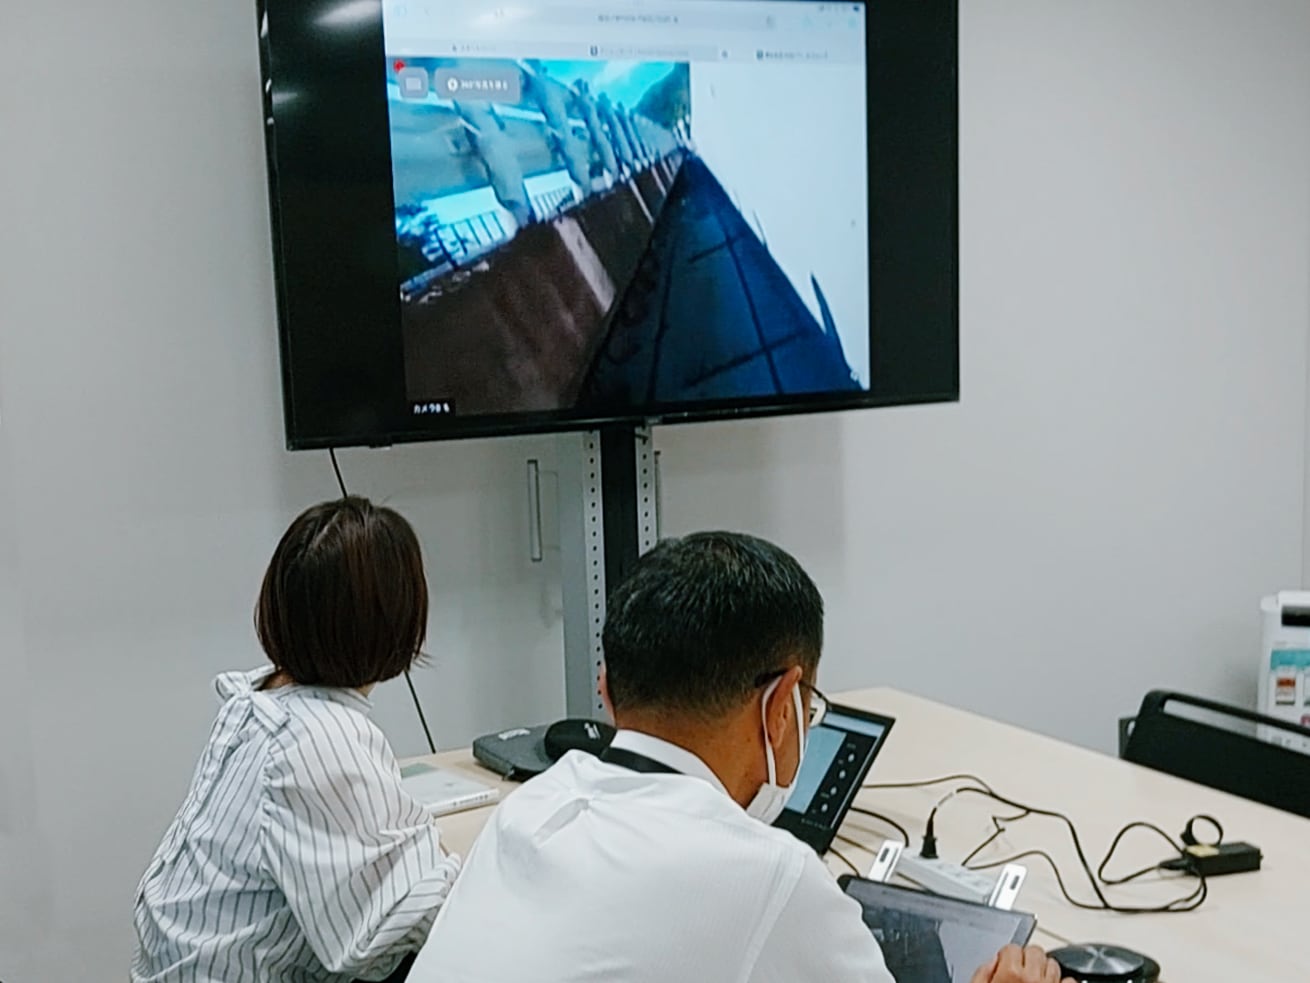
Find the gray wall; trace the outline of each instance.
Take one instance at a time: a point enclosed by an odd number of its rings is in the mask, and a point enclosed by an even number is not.
[[[832,689],[883,681],[1096,746],[1113,747],[1113,717],[1132,710],[1147,687],[1168,685],[1253,702],[1261,594],[1297,584],[1302,574],[1307,332],[1310,319],[1310,6],[1300,2],[1069,2],[999,0],[961,4],[961,266],[962,402],[957,406],[856,414],[834,421],[817,418],[663,431],[667,530],[731,523],[780,539],[805,559],[824,588],[830,611],[825,680]]]
[[[829,599],[831,635],[823,680],[831,689],[888,682],[1096,746],[1109,747],[1114,717],[1157,682],[1242,700],[1252,694],[1257,596],[1296,581],[1302,572],[1310,267],[1310,8],[1298,0],[965,0],[962,18],[962,405],[663,431],[668,530],[735,525],[779,538],[811,567]],[[11,983],[121,978],[130,950],[130,903],[136,880],[180,798],[213,713],[207,679],[221,669],[259,663],[248,617],[263,564],[290,516],[335,489],[326,457],[285,455],[281,437],[253,16],[250,5],[153,0],[4,5],[0,50],[0,716],[0,977]],[[554,459],[553,441],[538,439],[343,454],[352,487],[401,506],[421,528],[436,596],[430,643],[436,663],[417,677],[440,742],[450,746],[509,721],[548,719],[560,710],[558,554],[539,567],[527,563],[523,458]],[[380,689],[378,717],[402,753],[422,747],[402,685]]]
[[[7,983],[69,983],[125,976],[131,940],[131,902],[137,880],[184,791],[215,710],[209,680],[218,671],[262,662],[249,622],[259,578],[280,532],[303,506],[337,493],[327,455],[292,456],[283,452],[253,4],[129,0],[125,3],[5,4],[0,33],[0,238],[0,547],[0,585],[6,588],[0,619],[0,771],[0,978]],[[528,563],[523,458],[553,459],[553,440],[512,440],[341,455],[352,488],[401,507],[420,530],[435,594],[429,639],[434,665],[415,674],[439,742],[451,747],[504,722],[552,717],[562,703],[557,552],[539,569]],[[400,749],[416,753],[424,745],[403,685],[383,686],[376,695],[379,717]]]

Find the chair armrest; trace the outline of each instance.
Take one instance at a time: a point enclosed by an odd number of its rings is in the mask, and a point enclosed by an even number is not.
[[[1119,717],[1118,726],[1118,755],[1122,760],[1125,756],[1125,752],[1129,742],[1133,728],[1136,722],[1137,716]]]

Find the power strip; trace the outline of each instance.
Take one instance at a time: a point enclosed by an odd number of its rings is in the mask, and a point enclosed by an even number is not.
[[[983,903],[987,902],[995,886],[995,878],[984,873],[968,869],[957,864],[939,859],[927,860],[907,850],[900,858],[893,875],[905,879],[932,893]]]

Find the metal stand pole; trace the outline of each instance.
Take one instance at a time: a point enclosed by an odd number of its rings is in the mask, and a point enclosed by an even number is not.
[[[599,674],[603,659],[602,634],[608,589],[623,580],[640,556],[655,544],[659,535],[657,468],[650,429],[627,426],[615,426],[561,438],[559,461],[560,489],[559,493],[561,560],[564,624],[566,712],[571,717],[604,717],[604,710],[598,694]]]

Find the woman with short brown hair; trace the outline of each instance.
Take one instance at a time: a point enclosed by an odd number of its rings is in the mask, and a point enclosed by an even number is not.
[[[367,717],[371,687],[405,672],[417,658],[426,633],[428,599],[419,544],[410,525],[395,511],[354,496],[310,508],[296,519],[280,540],[264,578],[255,616],[257,635],[272,664],[251,672],[223,674],[215,683],[223,703],[186,798],[141,882],[134,909],[138,940],[133,981],[381,980],[421,946],[458,870],[458,858],[444,853],[430,816],[402,787],[395,757],[384,735]]]

